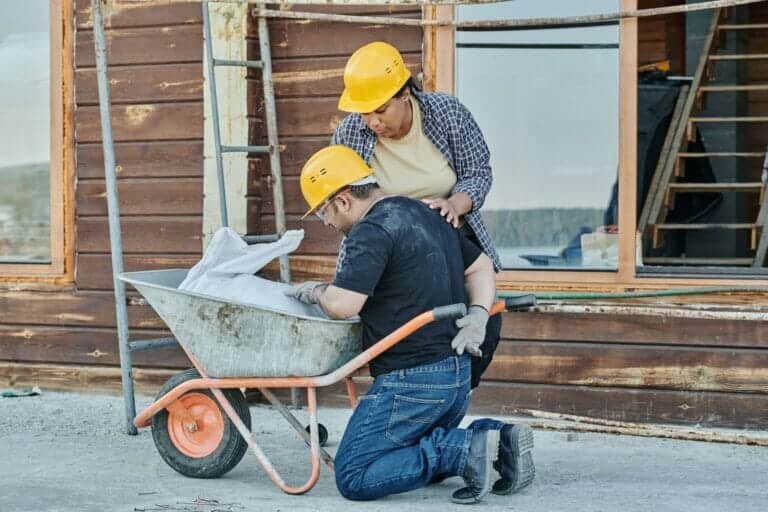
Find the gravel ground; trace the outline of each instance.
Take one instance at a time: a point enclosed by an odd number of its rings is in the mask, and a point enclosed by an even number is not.
[[[357,511],[413,510],[443,512],[468,509],[448,502],[449,494],[461,484],[455,477],[435,486],[374,502],[355,503],[344,500],[336,491],[332,475],[324,466],[317,486],[305,496],[287,496],[273,486],[250,453],[233,471],[218,480],[195,480],[178,475],[159,458],[148,429],[135,436],[123,435],[123,406],[120,396],[47,392],[37,397],[0,399],[0,512],[200,511],[205,512],[276,511],[338,511],[353,507]],[[656,511],[766,511],[768,506],[768,448],[604,435],[537,431],[535,456],[538,472],[537,481],[521,494],[507,497],[491,496],[473,509],[490,511],[517,510],[539,512]],[[282,418],[267,406],[252,406],[253,430],[287,482],[302,483],[309,473],[307,450]],[[329,451],[333,452],[349,416],[349,410],[320,409],[320,420],[330,429]],[[150,402],[149,397],[139,397],[139,408]]]

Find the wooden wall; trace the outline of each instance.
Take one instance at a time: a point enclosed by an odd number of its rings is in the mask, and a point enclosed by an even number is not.
[[[505,314],[502,344],[483,384],[472,400],[478,408],[509,413],[516,408],[532,408],[623,420],[766,428],[768,424],[768,328],[760,321],[688,320],[654,315]],[[188,267],[200,257],[202,198],[202,31],[199,3],[152,6],[132,5],[111,13],[109,31],[113,110],[128,269]],[[69,287],[45,290],[15,286],[0,290],[0,383],[22,385],[35,383],[57,387],[115,389],[119,373],[105,211],[103,173],[88,0],[78,0],[76,48],[77,258],[76,281]],[[347,55],[366,42],[384,39],[399,47],[416,73],[420,69],[422,34],[417,28],[346,27],[273,20],[271,28],[281,141],[287,147],[282,158],[290,226],[304,226],[308,235],[300,257],[295,259],[295,278],[331,274],[339,238],[313,221],[299,222],[303,208],[296,175],[307,156],[324,145],[343,114],[334,107],[342,85],[341,74]],[[255,157],[249,161],[250,232],[272,232],[273,218],[268,162]],[[187,362],[177,349],[136,355],[137,377],[154,388],[168,374],[161,369],[185,367]],[[128,318],[135,338],[162,334],[164,326],[150,308],[131,295]],[[250,75],[251,139],[255,144],[264,137],[259,74]],[[668,55],[675,49],[657,34],[643,38],[640,55]],[[255,23],[251,20],[251,55],[257,57]],[[406,8],[397,15],[417,17],[419,9]],[[365,8],[368,13],[388,13],[390,8]]]
[[[202,37],[200,4],[194,3],[158,6],[126,5],[107,13],[112,110],[126,270],[190,266],[200,258],[201,246],[202,176]],[[75,57],[75,127],[77,180],[74,184],[76,196],[76,257],[75,281],[71,286],[45,291],[17,291],[18,286],[0,290],[0,362],[0,382],[61,382],[73,379],[81,384],[104,382],[103,375],[120,375],[103,367],[119,364],[108,235],[102,149],[89,0],[76,0]],[[129,318],[133,338],[148,338],[163,333],[165,326],[147,305],[130,305]],[[153,367],[188,366],[186,358],[178,349],[135,354],[136,364]],[[139,302],[133,293],[129,302]]]
[[[670,74],[685,74],[685,15],[674,15],[660,16],[641,18],[638,23],[638,64],[642,66],[666,60],[670,61]],[[637,8],[644,9],[657,8],[679,3],[666,0],[640,0]]]

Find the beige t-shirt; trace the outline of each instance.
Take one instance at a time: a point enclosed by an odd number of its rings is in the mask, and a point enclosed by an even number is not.
[[[418,103],[412,96],[410,100],[413,113],[413,121],[409,132],[399,140],[379,138],[370,163],[382,191],[388,195],[400,195],[418,199],[448,197],[457,180],[457,176],[445,157],[424,134],[422,124],[422,114]]]

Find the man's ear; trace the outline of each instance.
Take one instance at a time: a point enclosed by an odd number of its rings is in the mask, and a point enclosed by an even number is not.
[[[336,203],[337,201],[339,211],[343,213],[347,213],[351,208],[352,203],[350,195],[348,191],[344,191],[336,196]]]

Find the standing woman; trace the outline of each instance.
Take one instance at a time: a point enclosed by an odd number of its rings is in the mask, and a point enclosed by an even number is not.
[[[401,195],[425,201],[457,229],[461,230],[491,258],[497,273],[501,268],[501,262],[480,214],[480,209],[490,189],[492,181],[489,150],[480,129],[467,109],[457,98],[447,94],[422,92],[416,87],[399,51],[388,43],[374,42],[360,48],[349,58],[344,73],[345,88],[338,104],[339,109],[350,113],[338,126],[332,138],[332,144],[341,144],[352,148],[372,167],[381,189],[388,195]],[[462,322],[482,328],[487,322],[485,340],[479,349],[483,355],[472,359],[472,388],[476,387],[482,374],[490,363],[500,337],[501,314],[488,319],[488,312],[474,305]]]

